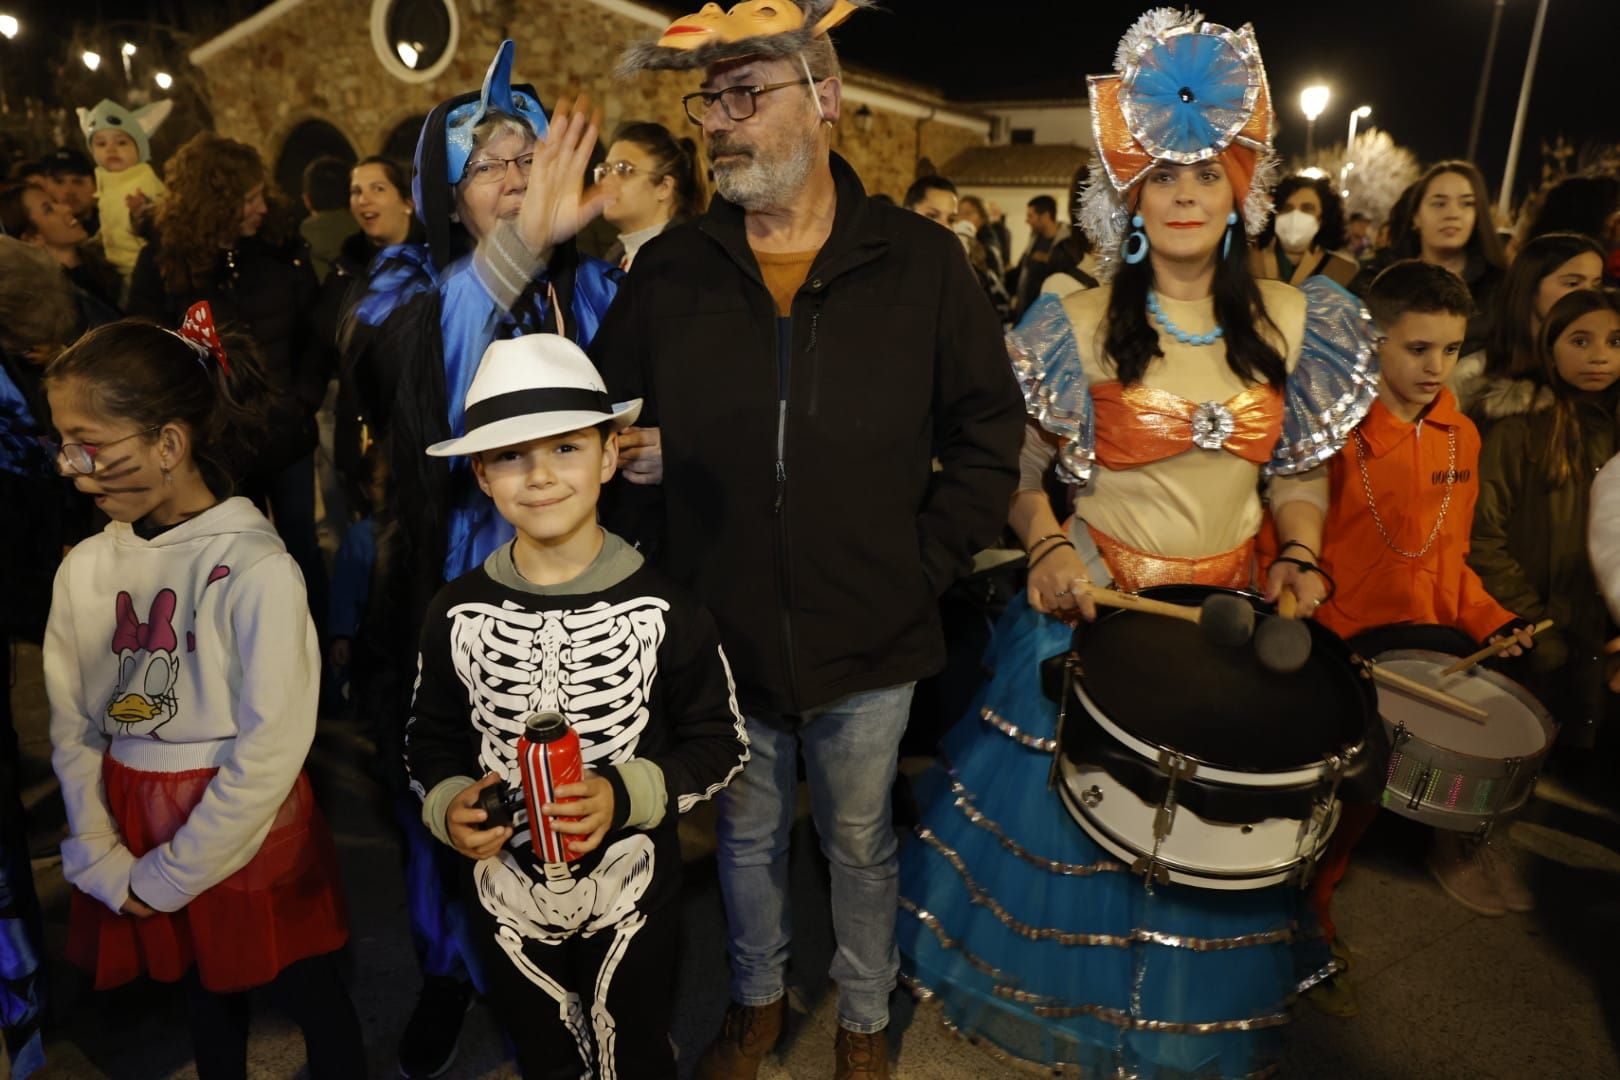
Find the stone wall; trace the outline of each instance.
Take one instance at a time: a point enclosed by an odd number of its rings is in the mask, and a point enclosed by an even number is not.
[[[548,107],[562,95],[584,91],[605,108],[608,132],[625,120],[655,120],[678,132],[695,131],[684,117],[679,96],[697,87],[693,73],[645,73],[622,83],[611,74],[625,44],[656,35],[656,29],[583,0],[460,0],[461,29],[456,55],[434,80],[415,84],[403,82],[385,70],[373,51],[369,29],[371,0],[309,0],[238,42],[229,45],[198,65],[206,78],[217,131],[257,146],[273,169],[289,132],[308,119],[325,120],[343,133],[360,156],[377,152],[399,122],[426,113],[441,100],[477,87],[498,42],[508,35],[518,42],[514,81],[532,83]],[[847,102],[834,145],[854,163],[870,190],[898,197],[915,176],[919,155],[942,163],[964,147],[985,143],[982,133],[873,106],[870,132],[861,135],[852,120],[856,105]]]
[[[960,126],[922,118],[915,118],[873,106],[870,130],[865,134],[860,133],[854,121],[857,106],[847,101],[832,145],[856,168],[870,193],[886,193],[898,201],[918,174],[918,163],[925,158],[938,168],[966,147],[986,144],[985,135]]]

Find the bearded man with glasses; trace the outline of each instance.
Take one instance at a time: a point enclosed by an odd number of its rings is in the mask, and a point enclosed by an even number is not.
[[[889,1075],[884,1032],[899,968],[894,936],[898,873],[889,797],[915,682],[941,669],[945,654],[936,599],[999,534],[1016,481],[1024,415],[995,316],[952,235],[916,215],[871,201],[852,167],[830,149],[843,101],[838,59],[826,32],[855,9],[847,0],[750,0],[726,12],[712,4],[627,55],[622,71],[669,67],[702,72],[703,83],[684,105],[702,132],[718,195],[703,216],[664,232],[644,247],[590,348],[613,393],[645,398],[640,431],[620,437],[624,474],[652,499],[621,505],[614,528],[632,536],[661,531],[662,566],[713,611],[733,667],[753,756],[720,797],[719,870],[727,910],[733,997],[721,1033],[697,1067],[700,1078],[752,1078],[781,1031],[790,936],[787,869],[799,754],[805,759],[813,816],[831,871],[839,1029],[831,1074],[840,1079]],[[563,124],[587,126],[582,111],[567,119],[559,106],[516,221],[498,228],[486,248],[519,267],[539,265],[594,209],[582,190],[586,159],[569,151]]]

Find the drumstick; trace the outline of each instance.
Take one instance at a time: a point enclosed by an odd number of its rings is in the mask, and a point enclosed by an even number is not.
[[[1399,691],[1429,702],[1483,725],[1489,717],[1486,711],[1444,692],[1435,689],[1415,680],[1384,669],[1376,663],[1368,663],[1368,667],[1374,680]]]
[[[1508,643],[1489,645],[1466,657],[1462,658],[1440,671],[1441,677],[1447,677],[1468,670],[1481,662],[1499,654],[1503,648],[1514,643],[1511,639]],[[1531,628],[1532,637],[1554,627],[1554,620],[1546,619]]]
[[[1179,605],[1087,584],[1087,590],[1094,602],[1100,605],[1153,614],[1178,619],[1196,624],[1200,622],[1200,608]]]

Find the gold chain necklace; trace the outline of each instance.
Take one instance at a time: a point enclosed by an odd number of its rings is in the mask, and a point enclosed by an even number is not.
[[[1448,428],[1448,465],[1443,496],[1437,518],[1422,548],[1415,552],[1406,550],[1396,545],[1380,516],[1375,502],[1366,463],[1367,448],[1363,435],[1358,429],[1353,432],[1356,446],[1356,455],[1363,488],[1372,520],[1383,541],[1390,550],[1405,558],[1418,559],[1426,556],[1436,541],[1448,512],[1457,476],[1456,465],[1457,436],[1455,427]],[[1419,435],[1421,431],[1421,421],[1418,428]]]

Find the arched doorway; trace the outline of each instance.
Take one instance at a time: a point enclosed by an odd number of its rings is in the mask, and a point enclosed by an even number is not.
[[[381,154],[409,168],[413,164],[416,148],[422,127],[426,120],[426,115],[415,115],[407,118],[396,125],[386,138],[381,150]]]
[[[350,165],[357,160],[357,154],[345,136],[333,125],[323,120],[311,119],[299,124],[289,133],[282,146],[274,171],[276,185],[287,198],[299,206],[303,171],[310,162],[321,156],[335,156]]]

